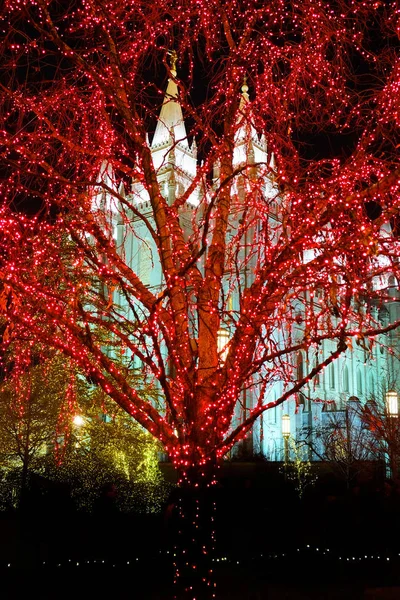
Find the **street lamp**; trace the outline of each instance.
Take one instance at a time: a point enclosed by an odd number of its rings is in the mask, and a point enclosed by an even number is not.
[[[289,448],[290,426],[290,417],[287,413],[282,416],[282,434],[284,441],[284,459],[285,463],[287,463],[289,459]]]
[[[76,430],[76,437],[75,448],[80,448],[82,443],[83,439],[84,432],[83,427],[85,424],[85,420],[81,415],[77,414],[72,419],[73,425],[75,426]]]
[[[389,423],[389,437],[387,441],[387,450],[389,462],[387,466],[387,474],[393,478],[397,477],[397,450],[396,446],[398,419],[399,415],[398,396],[397,392],[392,389],[385,394],[386,409]]]
[[[385,394],[386,408],[389,417],[398,417],[399,412],[398,401],[398,395],[396,391],[394,390],[390,390]]]

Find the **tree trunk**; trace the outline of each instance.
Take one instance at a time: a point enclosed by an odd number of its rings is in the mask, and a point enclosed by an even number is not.
[[[169,505],[170,514],[169,525],[169,542],[171,549],[175,574],[174,580],[175,588],[174,598],[178,600],[211,600],[216,598],[216,584],[214,580],[214,562],[216,547],[216,493],[215,464],[209,464],[206,472],[204,467],[191,467],[181,478],[172,498],[173,506]]]
[[[27,445],[24,450],[23,461],[21,475],[19,493],[18,503],[18,507],[20,511],[24,511],[26,506],[26,499],[29,486],[29,450]]]

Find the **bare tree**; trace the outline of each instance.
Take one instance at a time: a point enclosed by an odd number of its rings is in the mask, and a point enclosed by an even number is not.
[[[400,451],[400,429],[398,411],[394,413],[391,412],[386,399],[385,389],[382,394],[369,400],[363,408],[361,415],[361,421],[368,431],[368,443],[367,447],[371,457],[377,460],[381,460],[385,462],[387,469],[387,474],[394,482],[398,483],[399,477]]]
[[[350,399],[344,410],[327,412],[325,422],[316,427],[313,431],[307,430],[303,432],[303,441],[319,459],[328,463],[340,478],[344,480],[348,490],[361,472],[365,470],[367,462],[373,458],[370,451],[370,433],[361,415],[363,409],[358,399]]]

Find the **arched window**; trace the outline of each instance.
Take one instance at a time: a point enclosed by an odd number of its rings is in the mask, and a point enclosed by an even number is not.
[[[369,386],[369,396],[373,398],[375,397],[375,380],[373,375],[371,374],[370,373]]]
[[[296,380],[299,381],[304,378],[305,374],[304,369],[304,360],[302,352],[298,352],[296,359]],[[299,404],[303,406],[304,411],[309,411],[309,401],[303,392],[298,393],[298,400]]]
[[[319,373],[315,375],[313,379],[314,386],[316,387],[320,385],[320,375]],[[317,359],[315,359],[314,364],[314,368],[316,368],[318,363]]]
[[[296,377],[297,381],[301,380],[304,376],[304,361],[303,356],[301,352],[297,352],[296,365]]]
[[[343,392],[348,393],[349,393],[349,374],[347,365],[345,365],[343,370],[342,379],[342,386]]]
[[[329,374],[330,380],[330,388],[333,389],[334,389],[336,384],[335,377],[335,366],[333,362],[332,362],[330,366]]]
[[[272,423],[276,423],[277,409],[277,408],[275,405],[274,407],[268,410],[267,413],[269,417],[269,421]],[[275,403],[276,399],[277,401],[278,395],[277,391],[275,391],[273,396],[273,400]]]
[[[363,389],[362,374],[360,369],[358,367],[357,372],[357,392],[359,396],[363,395]]]

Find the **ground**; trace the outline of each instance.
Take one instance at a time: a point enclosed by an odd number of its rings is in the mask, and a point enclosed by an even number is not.
[[[349,490],[337,480],[324,478],[300,500],[289,484],[283,482],[279,470],[267,472],[263,466],[231,466],[221,479],[221,485],[216,492],[218,546],[214,562],[219,600],[315,600],[319,599],[384,600],[400,598],[400,503],[395,488],[386,482],[371,481],[367,484],[355,485]],[[165,515],[121,515],[109,507],[90,515],[78,514],[68,503],[54,497],[42,502],[32,503],[24,514],[4,513],[0,514],[0,555],[1,599],[8,600],[37,596],[44,600],[75,598],[161,600],[173,600],[171,555],[169,551],[169,522]]]

